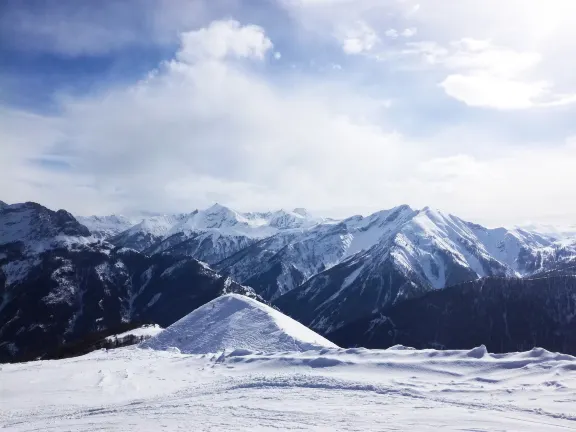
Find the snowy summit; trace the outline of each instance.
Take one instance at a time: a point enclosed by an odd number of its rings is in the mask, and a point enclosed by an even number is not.
[[[253,299],[237,294],[228,294],[212,301],[197,309],[178,321],[156,336],[142,343],[140,347],[161,350],[177,348],[180,352],[190,354],[217,353],[226,350],[245,350],[271,352],[315,350],[325,348],[337,348],[336,345],[299,323],[278,311]]]

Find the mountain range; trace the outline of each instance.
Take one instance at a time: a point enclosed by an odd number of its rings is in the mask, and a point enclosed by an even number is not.
[[[251,287],[260,295],[315,330],[329,333],[346,324],[402,300],[418,296],[426,292],[485,277],[531,277],[576,261],[576,236],[543,234],[523,229],[487,228],[429,208],[416,210],[405,205],[366,216],[354,216],[341,220],[317,218],[303,209],[262,213],[241,213],[217,204],[210,208],[185,215],[164,216],[146,219],[108,240],[119,247],[132,247],[148,255],[162,253],[201,260],[240,283]]]
[[[486,278],[497,280],[552,278],[571,274],[576,261],[576,237],[573,232],[548,229],[540,233],[532,229],[504,228],[489,229],[430,208],[414,209],[406,205],[364,216],[357,215],[340,220],[318,217],[303,209],[245,213],[217,204],[207,209],[182,214],[127,217],[120,215],[76,217],[63,210],[54,212],[36,203],[2,204],[0,210],[0,349],[4,358],[42,354],[43,347],[68,342],[89,332],[129,321],[153,322],[167,327],[193,309],[226,292],[238,292],[266,301],[322,335],[338,335],[385,310],[432,295],[446,288]]]

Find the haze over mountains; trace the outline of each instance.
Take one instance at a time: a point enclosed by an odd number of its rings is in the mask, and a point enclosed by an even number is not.
[[[224,293],[238,292],[266,301],[322,335],[332,334],[395,307],[410,299],[422,298],[443,288],[483,278],[536,278],[572,275],[576,257],[576,239],[570,232],[542,233],[523,229],[487,228],[429,208],[417,210],[405,205],[366,216],[354,216],[341,220],[317,217],[302,209],[252,213],[241,213],[218,204],[206,209],[183,214],[129,218],[115,215],[102,217],[75,217],[64,211],[53,212],[36,203],[0,205],[0,284],[2,291],[0,310],[0,348],[3,359],[45,354],[47,344],[53,346],[74,340],[92,331],[110,328],[125,322],[153,322],[167,327],[194,309]],[[562,319],[547,321],[550,332],[558,325],[572,325],[576,312],[571,302],[561,310]],[[480,292],[471,297],[477,302],[489,301],[501,288],[496,288],[492,294]],[[566,283],[565,294],[569,299],[576,295],[572,284]],[[437,343],[427,336],[422,345]],[[527,343],[523,334],[519,344]],[[567,350],[576,350],[568,343]]]

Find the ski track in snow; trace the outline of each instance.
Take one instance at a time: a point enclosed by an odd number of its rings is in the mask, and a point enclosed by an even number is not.
[[[389,350],[343,349],[265,354],[238,350],[225,355],[221,353],[194,355],[129,347],[110,351],[98,351],[82,357],[56,361],[44,361],[0,366],[1,385],[0,424],[7,431],[137,431],[185,430],[202,431],[255,430],[430,431],[434,430],[469,431],[547,431],[576,430],[576,358],[536,349],[529,352],[499,355],[487,354],[482,347],[467,351],[410,350],[398,348]]]

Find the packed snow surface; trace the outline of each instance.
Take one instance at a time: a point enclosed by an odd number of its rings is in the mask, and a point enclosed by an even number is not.
[[[168,350],[174,347],[183,353],[197,354],[236,350],[249,350],[266,352],[303,351],[326,348],[337,348],[334,344],[291,318],[272,308],[248,297],[237,294],[229,294],[215,299],[192,312],[154,337],[142,343],[140,347],[158,350]]]
[[[1,365],[0,374],[0,427],[7,431],[231,431],[313,430],[318,431],[563,431],[576,429],[576,358],[539,349],[521,353],[490,354],[482,347],[467,351],[412,350],[401,347],[385,350],[347,349],[328,348],[318,351],[260,354],[247,350],[218,354],[193,355],[128,347],[115,350],[95,352],[82,357],[60,360]]]

